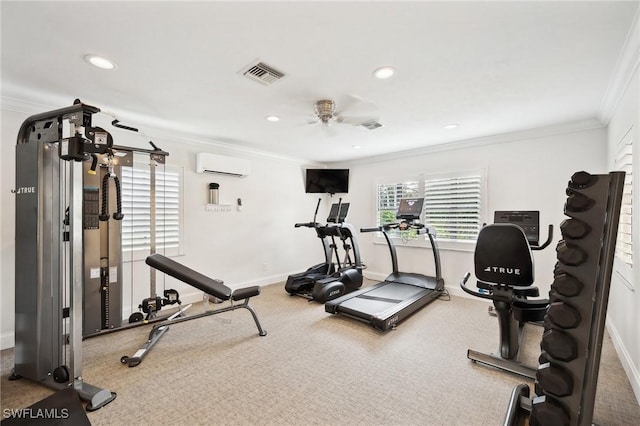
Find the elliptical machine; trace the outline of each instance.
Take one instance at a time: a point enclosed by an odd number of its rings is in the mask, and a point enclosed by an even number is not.
[[[308,290],[313,287],[314,281],[325,278],[335,272],[335,266],[332,261],[333,249],[331,248],[326,235],[321,231],[322,225],[316,221],[319,207],[321,202],[321,198],[319,198],[314,212],[313,221],[305,223],[297,223],[293,226],[296,228],[302,227],[313,228],[322,244],[325,262],[314,265],[303,272],[293,274],[288,277],[285,285],[285,289],[288,293],[293,294]]]
[[[361,287],[363,279],[362,274],[362,264],[353,226],[344,222],[349,208],[349,203],[343,203],[341,198],[338,203],[332,204],[326,225],[321,225],[315,221],[321,199],[317,204],[313,222],[295,224],[295,227],[313,227],[322,242],[325,255],[325,263],[312,266],[307,271],[289,276],[285,285],[285,289],[289,294],[303,297],[307,299],[322,303],[336,298]],[[342,244],[344,257],[341,262],[338,246],[338,239]],[[353,259],[350,253],[353,249]]]

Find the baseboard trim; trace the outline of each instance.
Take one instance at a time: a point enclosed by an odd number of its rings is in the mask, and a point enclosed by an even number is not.
[[[14,332],[9,332],[11,333],[7,333],[0,335],[0,350],[4,350],[6,349],[13,348],[15,345],[15,337]]]
[[[638,404],[640,404],[640,372],[636,369],[632,359],[623,342],[615,326],[611,321],[606,321],[606,328],[612,340],[613,345],[617,353],[622,366],[629,380]]]

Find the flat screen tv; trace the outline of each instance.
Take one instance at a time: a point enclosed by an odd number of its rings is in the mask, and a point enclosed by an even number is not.
[[[332,194],[339,193],[347,193],[349,186],[349,169],[306,169],[306,183],[305,185],[306,193],[328,193]]]

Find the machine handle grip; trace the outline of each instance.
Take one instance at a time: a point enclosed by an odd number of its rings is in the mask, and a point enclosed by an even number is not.
[[[382,227],[377,227],[373,228],[361,228],[360,231],[361,233],[374,232],[378,231],[382,231]]]
[[[487,299],[493,299],[490,295],[478,292],[471,289],[466,286],[466,284],[469,279],[471,275],[471,274],[467,272],[460,283],[460,287],[461,287],[463,291],[474,296]]]
[[[553,231],[553,225],[549,223],[548,232],[548,237],[546,241],[541,245],[537,246],[531,246],[531,250],[536,250],[536,251],[545,249],[548,245],[549,246],[553,239],[554,232]]]

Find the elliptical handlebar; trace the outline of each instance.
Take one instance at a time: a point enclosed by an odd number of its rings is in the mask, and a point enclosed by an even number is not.
[[[313,228],[318,226],[319,224],[316,222],[309,222],[305,223],[297,223],[293,226],[296,228],[301,227],[306,227]]]
[[[554,233],[552,224],[549,224],[548,229],[548,236],[546,241],[541,245],[530,245],[531,250],[537,251],[542,250],[549,246],[553,239]]]

